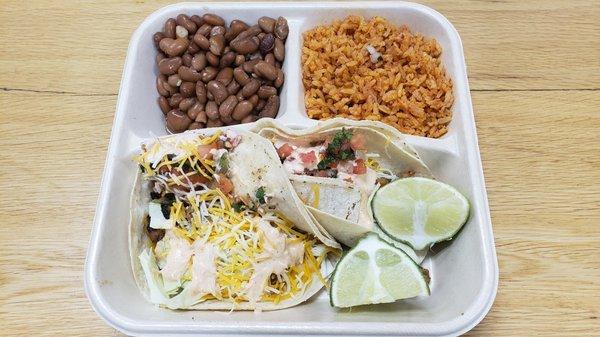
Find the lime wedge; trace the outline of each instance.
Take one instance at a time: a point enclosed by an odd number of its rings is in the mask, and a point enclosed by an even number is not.
[[[368,304],[387,303],[402,299],[423,295],[429,295],[430,291],[426,277],[426,271],[420,267],[406,254],[401,250],[380,239],[377,234],[369,234],[364,238],[339,261],[333,274],[330,293],[330,301],[332,306],[342,308]]]
[[[373,198],[371,205],[374,219],[380,228],[393,239],[406,243],[416,250],[423,250],[438,242],[451,239],[467,221],[470,207],[467,199],[454,188],[446,184],[426,178],[413,177],[397,180],[388,184],[378,190]]]

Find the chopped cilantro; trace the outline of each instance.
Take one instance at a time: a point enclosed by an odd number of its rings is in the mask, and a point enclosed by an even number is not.
[[[229,154],[225,153],[220,157],[218,165],[219,173],[223,173],[228,171],[229,167],[229,160],[228,155]]]
[[[264,204],[266,202],[265,199],[265,188],[261,186],[261,187],[258,188],[255,193],[255,197],[256,197],[260,204]]]
[[[342,130],[338,131],[334,136],[332,140],[328,145],[323,159],[319,162],[317,166],[319,170],[324,170],[330,168],[331,164],[335,163],[336,161],[353,159],[355,158],[355,154],[353,150],[349,148],[343,150],[342,147],[349,142],[352,137],[352,132],[342,128]]]
[[[343,127],[342,130],[338,131],[334,136],[331,143],[328,146],[327,151],[329,152],[333,152],[340,149],[346,142],[350,140],[352,136],[352,132],[347,130]]]
[[[242,211],[244,207],[244,204],[240,202],[234,202],[232,206],[235,212],[239,212],[238,213]]]

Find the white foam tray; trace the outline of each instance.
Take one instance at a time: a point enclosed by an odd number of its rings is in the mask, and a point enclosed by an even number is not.
[[[461,41],[457,32],[447,19],[437,12],[425,6],[402,2],[317,2],[313,3],[182,3],[164,7],[146,18],[132,36],[127,55],[101,188],[85,267],[85,289],[93,308],[108,324],[125,333],[133,335],[165,335],[188,334],[217,336],[247,333],[257,335],[387,335],[424,336],[457,335],[468,331],[483,319],[493,303],[498,283],[498,270],[488,205],[483,176]],[[288,19],[290,31],[286,46],[286,59],[284,65],[286,81],[281,94],[282,102],[278,118],[291,127],[301,128],[310,126],[317,122],[306,117],[300,71],[300,52],[303,32],[315,26],[353,14],[368,16],[380,15],[399,25],[406,24],[414,31],[436,39],[443,46],[443,62],[454,83],[454,116],[447,134],[438,139],[409,136],[408,141],[414,145],[437,177],[461,190],[472,202],[472,217],[452,244],[425,259],[424,265],[432,274],[432,292],[430,297],[407,300],[389,304],[339,311],[330,307],[326,292],[322,291],[308,302],[293,308],[272,312],[232,312],[172,311],[155,307],[143,298],[135,285],[130,267],[128,248],[129,195],[137,167],[131,159],[142,141],[155,136],[166,134],[163,116],[156,103],[155,79],[157,71],[154,64],[155,50],[151,38],[153,33],[162,29],[165,20],[180,13],[199,14],[212,11],[228,21],[236,18],[255,23],[260,16],[284,16]]]

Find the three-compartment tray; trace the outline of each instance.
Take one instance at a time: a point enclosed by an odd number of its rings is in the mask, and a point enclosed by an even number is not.
[[[447,19],[432,9],[414,3],[394,2],[229,3],[184,3],[167,6],[151,14],[133,34],[128,50],[97,208],[85,268],[85,289],[94,310],[112,326],[127,334],[146,335],[202,334],[214,336],[247,333],[258,335],[413,335],[424,336],[455,335],[466,332],[483,319],[493,303],[498,283],[498,269],[488,206],[461,41],[457,32]],[[271,312],[174,311],[159,308],[145,300],[137,288],[131,271],[128,243],[129,199],[137,165],[131,160],[143,140],[166,134],[164,118],[156,103],[157,95],[155,85],[157,70],[154,62],[156,51],[152,43],[152,33],[161,30],[166,19],[181,13],[202,14],[208,12],[218,14],[228,22],[236,18],[255,23],[260,16],[287,17],[290,29],[283,68],[287,79],[281,94],[282,102],[277,119],[294,128],[305,128],[318,122],[307,118],[304,107],[300,60],[303,31],[354,14],[369,17],[379,15],[398,25],[405,24],[413,31],[436,39],[443,48],[443,63],[454,84],[453,118],[447,134],[438,139],[407,136],[408,142],[414,146],[438,179],[456,187],[470,199],[472,207],[470,220],[452,243],[427,257],[423,264],[432,274],[432,292],[430,297],[400,301],[396,303],[340,310],[330,307],[327,292],[322,291],[307,302],[293,308]]]

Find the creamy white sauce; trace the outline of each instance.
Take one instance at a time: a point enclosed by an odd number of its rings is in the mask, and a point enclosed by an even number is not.
[[[218,248],[212,244],[206,243],[196,245],[200,241],[196,241],[194,245],[194,255],[192,265],[192,279],[188,287],[189,287],[192,296],[211,294],[218,298],[219,293],[217,283],[217,273],[215,261],[218,254]]]
[[[158,242],[155,248],[155,253],[158,258],[159,256],[159,266],[162,265],[161,273],[164,279],[171,281],[178,281],[188,268],[189,261],[193,253],[192,249],[188,241],[174,234],[173,230],[167,230],[162,240]]]
[[[305,169],[312,170],[316,170],[320,159],[320,153],[325,152],[326,148],[324,145],[320,145],[311,147],[306,147],[294,145],[288,142],[277,140],[274,143],[275,147],[278,149],[285,144],[290,145],[293,149],[290,155],[284,160],[283,165],[286,170],[290,173],[297,174],[304,174]],[[313,150],[316,160],[312,163],[303,163],[300,157],[300,154],[308,154]]]
[[[269,222],[263,219],[259,219],[256,223],[257,227],[263,232],[265,239],[264,251],[257,258],[260,262],[255,263],[254,268],[254,272],[246,288],[246,296],[249,302],[257,302],[260,298],[265,288],[265,284],[268,280],[271,274],[281,274],[289,267],[301,263],[304,255],[304,244],[301,242],[288,242],[285,234],[281,233],[278,229],[271,226]]]

